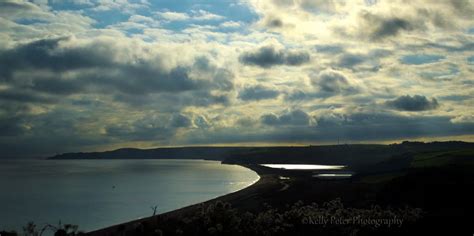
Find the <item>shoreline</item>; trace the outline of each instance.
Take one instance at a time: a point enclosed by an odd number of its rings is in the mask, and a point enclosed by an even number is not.
[[[141,225],[147,224],[151,226],[156,225],[159,220],[170,218],[179,218],[191,213],[200,207],[209,205],[219,201],[229,203],[234,206],[240,206],[239,202],[256,196],[265,192],[280,189],[283,184],[279,181],[278,176],[273,173],[266,168],[262,167],[257,164],[250,164],[246,165],[238,164],[233,165],[239,165],[255,172],[260,178],[252,184],[240,190],[217,197],[206,201],[159,214],[152,216],[134,220],[110,226],[85,233],[88,235],[98,236],[115,235],[119,232],[134,229]]]

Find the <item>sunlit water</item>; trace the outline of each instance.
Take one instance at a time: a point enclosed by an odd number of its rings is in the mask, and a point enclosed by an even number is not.
[[[234,165],[223,165],[215,161],[193,160],[28,160],[29,161],[0,161],[0,230],[16,230],[21,232],[21,228],[29,221],[33,221],[39,226],[46,224],[56,224],[60,220],[64,223],[70,223],[79,225],[79,230],[87,231],[152,215],[152,206],[157,206],[157,214],[207,200],[242,189],[258,180],[258,174],[248,169]]]
[[[323,170],[340,169],[345,168],[345,166],[337,165],[323,165],[303,164],[261,164],[261,165],[266,167],[282,169],[295,170]]]

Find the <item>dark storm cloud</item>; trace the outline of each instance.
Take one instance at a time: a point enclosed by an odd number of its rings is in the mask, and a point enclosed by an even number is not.
[[[428,136],[453,135],[457,135],[469,133],[474,129],[474,125],[470,124],[452,124],[451,117],[443,116],[404,116],[391,113],[367,113],[337,114],[320,116],[317,120],[321,136],[325,135],[332,138],[343,137],[350,140],[373,140],[394,139],[418,137]]]
[[[228,95],[221,94],[223,95],[214,95],[210,93],[207,91],[198,91],[190,94],[182,99],[183,104],[188,104],[200,107],[206,107],[210,105],[219,104],[224,105],[228,105],[230,104],[230,100],[228,96]]]
[[[337,54],[341,53],[345,51],[345,49],[343,46],[339,45],[318,45],[317,44],[316,49],[318,53],[331,54]]]
[[[0,137],[4,137],[17,136],[22,134],[27,131],[25,126],[23,126],[21,121],[21,117],[3,117],[5,118],[0,118]]]
[[[134,107],[138,107],[141,109],[156,109],[158,106],[162,112],[178,112],[184,107],[188,106],[205,107],[213,105],[229,105],[231,101],[228,94],[213,94],[209,91],[203,90],[199,90],[195,91],[185,91],[178,94],[172,93],[164,93],[139,95],[120,93],[113,96],[114,100]]]
[[[440,100],[457,101],[465,101],[465,100],[474,98],[474,96],[463,95],[453,94],[455,95],[450,95],[439,97],[442,99]]]
[[[295,52],[284,50],[277,50],[271,46],[260,47],[257,51],[250,52],[246,52],[240,55],[239,59],[241,63],[248,65],[252,65],[267,68],[278,65],[297,66],[309,62],[310,58],[309,54],[305,52]]]
[[[321,91],[330,94],[346,94],[356,92],[358,89],[349,82],[345,75],[341,73],[336,71],[327,70],[320,73],[317,77],[312,79],[312,85],[319,87]]]
[[[177,128],[184,128],[189,127],[193,124],[192,123],[191,119],[186,116],[182,114],[175,114],[171,119],[171,126]]]
[[[282,20],[278,18],[271,18],[269,19],[265,22],[265,24],[266,26],[272,28],[279,28],[284,26],[282,25],[284,25]]]
[[[11,79],[12,73],[19,70],[23,70],[46,69],[55,72],[59,72],[76,69],[96,67],[107,67],[114,64],[111,58],[113,51],[109,45],[91,45],[88,47],[60,49],[58,44],[62,41],[67,41],[67,38],[57,38],[53,39],[44,39],[21,45],[15,48],[3,51],[0,51],[0,73],[1,79],[6,80]]]
[[[407,49],[410,50],[416,50],[421,48],[425,48],[429,47],[438,49],[442,49],[448,52],[459,52],[470,51],[474,51],[474,42],[463,42],[460,46],[456,46],[438,43],[428,43],[420,45],[408,45]]]
[[[392,55],[391,51],[384,49],[373,49],[366,53],[362,54],[344,53],[340,55],[335,63],[339,67],[344,68],[348,68],[352,70],[362,70],[377,71],[380,67],[380,59]]]
[[[24,90],[6,89],[8,90],[4,90],[0,91],[0,100],[13,102],[32,103],[52,103],[56,101],[56,99],[49,97],[37,94],[31,91]]]
[[[311,97],[308,93],[301,90],[297,90],[289,93],[285,96],[285,99],[291,101],[297,101],[306,100],[310,98]]]
[[[156,120],[144,118],[145,119],[137,120],[130,124],[129,123],[121,124],[112,124],[105,127],[106,136],[119,139],[125,141],[161,141],[169,139],[174,136],[175,129],[170,127],[166,127],[163,122],[157,122]]]
[[[201,91],[205,92],[211,90],[230,91],[233,87],[233,73],[226,69],[218,68],[210,63],[208,59],[204,57],[196,58],[194,65],[179,65],[169,70],[162,67],[160,63],[163,59],[158,57],[147,60],[141,60],[137,62],[130,62],[116,59],[119,49],[110,42],[94,42],[74,47],[61,47],[61,41],[67,42],[69,38],[59,38],[41,40],[17,46],[16,48],[0,51],[0,79],[7,83],[16,84],[24,78],[17,78],[16,72],[21,71],[30,82],[16,86],[34,91],[60,95],[66,95],[92,92],[109,94],[118,93],[135,95],[140,96],[152,93],[172,93],[190,91]],[[191,78],[192,70],[197,70],[204,74],[204,79]],[[64,73],[75,71],[73,76],[62,78]],[[52,72],[54,76],[40,74],[43,72]]]
[[[47,153],[66,150],[68,148],[89,145],[105,144],[109,141],[102,139],[98,141],[96,137],[83,133],[80,124],[88,124],[97,120],[90,118],[86,114],[65,109],[59,108],[49,112],[39,114],[23,113],[18,113],[12,116],[0,118],[1,134],[2,138],[0,144],[0,150],[2,150],[2,155],[5,153],[12,156],[28,155],[38,157]],[[69,149],[71,152],[73,149]]]
[[[424,26],[423,22],[412,22],[408,19],[404,19],[399,17],[389,17],[378,15],[373,14],[368,12],[364,12],[360,15],[364,25],[364,31],[368,29],[368,35],[370,39],[376,41],[384,39],[388,37],[396,36],[403,31],[410,31],[416,28],[420,28]]]
[[[365,55],[359,54],[345,54],[339,58],[338,65],[339,67],[350,68],[363,63],[368,59]]]
[[[311,124],[311,117],[305,112],[301,110],[297,109],[297,110],[290,111],[278,116],[274,114],[267,114],[262,116],[261,118],[261,122],[266,125],[273,126],[307,126]]]
[[[168,115],[148,115],[129,123],[112,124],[105,127],[106,132],[106,136],[117,138],[126,141],[146,141],[169,140],[174,137],[177,129],[182,128],[188,128],[192,126],[193,122],[191,118],[183,114],[178,113],[170,116]],[[205,118],[204,121],[200,120],[200,125],[204,125]]]
[[[385,104],[389,107],[399,110],[408,111],[422,111],[431,110],[435,109],[439,107],[438,101],[434,98],[430,100],[424,96],[420,95],[415,95],[413,96],[407,95],[403,96],[401,96],[393,100],[389,101],[388,100]]]
[[[412,28],[411,23],[403,19],[397,18],[391,18],[389,19],[385,19],[381,21],[375,30],[372,34],[372,38],[378,40],[376,39],[381,39],[386,37],[391,36],[397,35],[400,31],[405,30],[411,30]]]
[[[315,117],[317,125],[305,125],[305,122],[301,122],[302,125],[284,125],[285,123],[280,121],[280,117],[272,114],[262,116],[261,121],[270,129],[263,129],[258,132],[241,134],[234,129],[219,130],[215,132],[208,133],[204,136],[195,137],[187,141],[194,143],[219,143],[252,142],[332,142],[339,140],[346,142],[353,142],[371,140],[379,141],[384,140],[394,140],[424,137],[454,136],[456,135],[471,134],[474,129],[474,123],[451,123],[452,117],[444,116],[404,116],[391,113],[381,113],[377,112],[367,113],[362,112],[358,113],[339,114],[329,112]]]
[[[40,40],[18,45],[12,48],[0,49],[0,82],[4,88],[0,89],[0,130],[2,138],[0,145],[3,153],[13,156],[32,154],[79,150],[86,145],[102,145],[118,141],[159,141],[164,143],[174,137],[177,129],[193,127],[204,128],[210,125],[204,117],[194,120],[189,117],[169,114],[180,114],[184,107],[193,106],[205,107],[217,104],[226,105],[230,104],[229,93],[234,88],[232,71],[216,66],[208,57],[198,57],[187,64],[178,62],[174,67],[164,67],[162,62],[170,60],[158,51],[149,50],[150,54],[144,55],[130,55],[129,48],[125,48],[108,39],[76,41],[70,38],[57,38]],[[136,115],[148,111],[156,111],[164,116],[158,118],[148,117],[134,121],[123,117],[123,111],[133,110]],[[101,118],[110,116],[119,117],[112,125],[109,120]],[[88,126],[103,127],[104,134],[92,128]],[[32,149],[29,151],[20,150],[22,146]],[[59,110],[70,109],[67,113]],[[14,117],[5,114],[16,114]],[[131,56],[125,59],[123,55]]]
[[[91,76],[83,79],[90,82],[94,82],[106,88],[111,87],[121,92],[131,94],[137,94],[135,95],[161,92],[178,92],[198,89],[203,87],[205,82],[191,79],[189,75],[190,69],[186,67],[178,66],[170,71],[166,71],[158,67],[144,66],[136,66],[132,65],[130,66],[126,66],[118,67],[121,73],[117,75],[105,73],[101,73],[95,78]]]
[[[244,88],[239,94],[238,98],[245,101],[254,100],[272,99],[278,97],[279,93],[277,90],[272,89],[265,87],[261,85],[256,85],[258,86],[248,87]]]
[[[297,89],[286,93],[284,97],[286,101],[291,102],[298,102],[311,100],[319,98],[326,98],[331,96],[334,94],[322,91],[305,91]]]
[[[234,75],[232,72],[224,68],[219,68],[212,64],[209,58],[202,56],[195,58],[195,60],[192,69],[195,69],[200,72],[205,74],[206,77],[210,77],[212,80],[212,84],[208,84],[208,87],[212,87],[218,89],[222,91],[231,91],[234,87],[233,81]]]
[[[68,95],[78,93],[85,91],[88,84],[86,81],[82,81],[77,79],[69,79],[47,78],[39,78],[34,80],[32,84],[24,87],[40,92],[59,95]]]

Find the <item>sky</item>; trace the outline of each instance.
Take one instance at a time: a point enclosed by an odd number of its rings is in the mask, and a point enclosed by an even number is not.
[[[352,0],[228,0],[222,1],[200,0],[38,0],[34,1],[1,0],[0,6],[0,157],[39,157],[68,152],[100,151],[124,147],[150,148],[155,147],[209,145],[295,145],[343,143],[386,143],[404,140],[474,140],[474,0]]]

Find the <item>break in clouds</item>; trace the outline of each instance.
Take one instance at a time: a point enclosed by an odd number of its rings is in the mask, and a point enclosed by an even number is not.
[[[291,144],[307,144],[330,143],[338,139],[350,142],[386,142],[407,139],[431,139],[447,137],[458,139],[471,139],[474,132],[474,69],[473,65],[474,49],[474,3],[462,0],[444,1],[226,1],[204,5],[192,1],[185,3],[142,1],[77,1],[57,2],[8,0],[0,2],[0,147],[5,157],[47,156],[58,152],[103,150],[121,147],[143,147],[252,143]]]

